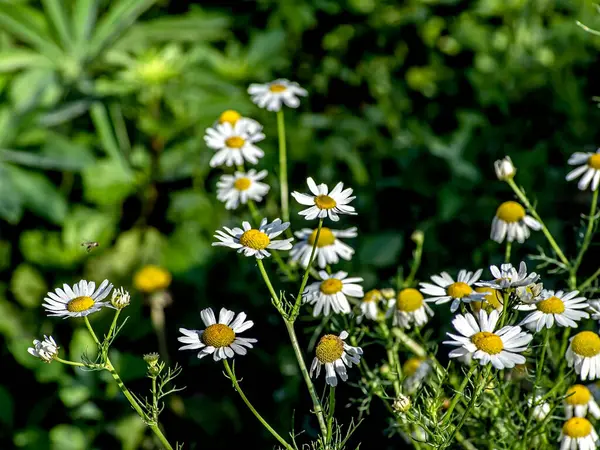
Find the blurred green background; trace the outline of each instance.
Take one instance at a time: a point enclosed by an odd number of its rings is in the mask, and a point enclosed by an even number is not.
[[[415,228],[426,234],[421,279],[441,270],[475,269],[499,261],[503,250],[489,240],[490,223],[498,203],[512,198],[507,186],[495,180],[492,161],[509,153],[518,167],[517,180],[536,201],[541,214],[569,255],[573,253],[581,214],[588,210],[589,195],[564,182],[570,152],[596,149],[600,113],[593,97],[598,94],[600,38],[581,30],[576,19],[599,30],[600,18],[591,1],[543,0],[261,0],[257,1],[47,0],[0,0],[0,385],[0,449],[60,450],[157,448],[108,375],[76,371],[56,363],[46,365],[26,354],[33,338],[52,333],[66,357],[76,358],[92,344],[80,320],[47,319],[40,305],[46,290],[84,278],[100,282],[105,277],[133,292],[128,321],[111,354],[125,382],[139,394],[148,388],[142,354],[159,349],[146,296],[136,291],[131,278],[144,264],[157,264],[172,272],[171,303],[165,310],[169,358],[185,367],[179,383],[188,386],[167,407],[161,417],[171,441],[184,441],[187,449],[230,449],[241,439],[257,448],[273,448],[273,443],[239,400],[217,364],[177,350],[177,327],[200,328],[199,310],[209,306],[247,312],[256,325],[246,334],[260,340],[255,350],[235,362],[245,390],[282,434],[292,428],[314,437],[315,421],[282,323],[274,311],[252,261],[210,245],[215,228],[249,217],[244,209],[230,214],[215,198],[215,183],[222,171],[207,166],[212,153],[203,142],[204,131],[224,109],[235,109],[264,123],[267,138],[261,145],[267,154],[257,167],[274,169],[277,161],[275,115],[256,109],[246,94],[247,84],[284,77],[298,82],[310,92],[298,111],[286,111],[291,190],[304,190],[307,174],[326,184],[342,180],[356,190],[358,216],[342,220],[341,227],[359,226],[355,259],[339,267],[365,278],[365,289],[388,286],[398,267],[407,267],[413,246],[409,238]],[[387,437],[385,408],[376,402],[351,442],[364,448],[399,449],[400,437]],[[517,261],[545,242],[540,233],[513,251]],[[277,216],[276,176],[271,172],[272,191],[262,209],[272,219]],[[339,389],[339,406],[359,396],[359,391],[346,384]],[[107,310],[91,317],[96,330],[106,330],[112,317]],[[314,322],[304,320],[299,327],[303,347],[307,347]],[[98,241],[100,246],[89,253],[80,245],[84,241]],[[303,228],[294,203],[292,228]],[[587,259],[581,273],[591,272],[598,263]],[[340,412],[340,419],[347,424],[355,409]],[[364,357],[375,365],[376,351]]]

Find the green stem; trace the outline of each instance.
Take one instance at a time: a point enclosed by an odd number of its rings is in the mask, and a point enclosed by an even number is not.
[[[273,286],[263,264],[262,259],[256,259],[258,267],[270,293],[272,297],[273,302],[277,309],[281,312],[281,306],[279,298],[275,291]]]
[[[84,319],[84,321],[88,330],[96,343],[100,348],[101,344],[96,335],[91,325],[87,316],[85,316]]]
[[[536,377],[534,387],[534,392],[535,394],[535,389],[539,384],[542,375],[544,364],[545,357],[547,349],[549,345],[549,336],[550,334],[548,329],[544,329],[544,336],[543,345],[541,353],[539,362],[536,366]],[[560,355],[564,354],[561,351]]]
[[[121,310],[119,308],[116,312],[114,317],[110,328],[106,338],[106,341],[110,341],[110,339],[112,336],[117,325],[118,318],[120,314]]]
[[[393,341],[391,338],[391,334],[388,327],[387,327],[386,323],[381,323],[380,326],[383,335],[386,340],[386,351],[390,369],[396,372],[393,382],[393,385],[396,398],[401,394],[401,389],[400,380],[401,376],[399,364],[397,357],[395,354],[394,349],[395,346]]]
[[[329,400],[329,409],[328,413],[327,432],[327,439],[326,444],[329,445],[331,444],[332,434],[332,429],[334,416],[335,406],[335,387],[330,385]],[[333,448],[332,444],[330,448]]]
[[[593,230],[595,219],[596,210],[598,201],[598,195],[599,189],[596,189],[593,194],[588,221],[587,227],[581,247],[577,256],[574,262],[571,266],[571,272],[573,280],[571,288],[574,289],[576,284],[576,273],[582,261],[583,257],[589,246],[593,234]]]
[[[87,367],[87,365],[83,363],[79,362],[69,361],[70,360],[65,360],[57,356],[56,355],[53,359],[61,363],[73,366],[80,367]]]
[[[503,297],[503,302],[502,309],[500,313],[500,315],[498,329],[501,329],[504,325],[509,314],[510,309],[511,309],[509,304],[510,300],[510,295],[508,292],[504,292]]]
[[[309,262],[305,270],[302,281],[290,318],[293,322],[295,320],[299,312],[300,307],[302,300],[302,295],[306,286],[308,279],[309,274],[316,254],[316,250],[320,235],[323,223],[323,217],[319,221],[317,231],[311,252]]]
[[[457,391],[454,395],[452,399],[448,409],[445,414],[442,422],[442,426],[446,425],[451,419],[452,413],[461,397],[463,397],[463,394],[466,387],[473,374],[477,367],[475,362],[471,367],[469,371],[463,380]]]
[[[600,268],[595,272],[578,287],[578,290],[582,291],[590,285],[594,280],[600,276]]]
[[[505,263],[509,263],[510,262],[510,258],[511,252],[512,243],[511,241],[507,241],[506,243],[505,256]]]
[[[156,390],[156,376],[152,376],[152,384],[153,404],[153,411],[152,409],[153,414],[153,418],[154,422],[158,423],[158,398]]]
[[[423,239],[419,239],[421,240],[416,241],[416,247],[413,254],[413,261],[409,275],[404,282],[404,287],[411,287],[421,263],[423,246]]]
[[[280,109],[277,113],[278,138],[279,142],[279,172],[280,182],[281,200],[282,220],[285,222],[289,222],[289,195],[288,190],[287,167],[287,154],[286,145],[285,126],[283,109]]]

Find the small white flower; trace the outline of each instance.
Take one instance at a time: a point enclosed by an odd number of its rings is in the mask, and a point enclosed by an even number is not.
[[[577,328],[577,322],[583,318],[589,318],[589,314],[584,311],[588,306],[586,298],[582,297],[577,297],[580,291],[573,291],[566,294],[562,291],[555,292],[550,290],[544,290],[539,299],[532,304],[518,305],[515,309],[523,311],[534,311],[523,319],[519,325],[526,325],[529,330],[539,332],[544,328],[550,328],[554,326],[554,321],[559,326]]]
[[[283,104],[292,108],[297,108],[300,104],[299,96],[305,96],[308,94],[306,90],[299,86],[299,84],[285,79],[278,79],[269,83],[261,84],[251,84],[248,89],[248,92],[251,96],[252,101],[261,108],[265,108],[270,111],[279,111]]]
[[[357,317],[357,323],[361,323],[364,317],[370,320],[377,320],[379,311],[378,303],[382,301],[384,297],[380,291],[376,289],[374,289],[365,293],[359,305],[360,313]]]
[[[347,331],[342,331],[339,337],[331,334],[322,336],[314,351],[316,355],[311,365],[310,372],[311,379],[315,370],[317,371],[315,377],[319,376],[322,367],[324,364],[326,373],[325,378],[328,385],[335,387],[337,384],[336,372],[343,382],[348,379],[346,367],[351,368],[353,364],[359,364],[363,350],[359,347],[353,347],[344,342],[348,335]]]
[[[357,277],[347,278],[348,273],[341,271],[330,275],[325,271],[320,271],[319,275],[322,281],[311,283],[306,289],[303,294],[303,301],[314,305],[313,316],[316,317],[323,311],[324,315],[328,316],[332,310],[337,314],[347,314],[351,312],[350,305],[346,296],[360,298],[364,296],[363,287],[355,283],[361,283],[364,279]]]
[[[125,290],[122,286],[120,289],[115,289],[112,294],[111,303],[114,308],[119,310],[124,308],[130,304],[130,296],[129,292]]]
[[[261,124],[255,120],[250,118],[244,117],[238,112],[234,110],[226,110],[220,115],[218,120],[213,124],[213,128],[215,128],[219,125],[225,123],[229,123],[233,128],[238,122],[242,122],[241,123],[240,129],[243,129],[245,133],[245,137],[250,137],[259,133],[261,133],[263,128]]]
[[[548,402],[541,400],[542,396],[538,394],[534,396],[530,395],[527,399],[527,403],[529,407],[533,407],[533,418],[537,421],[542,421],[546,418],[549,413],[551,408]]]
[[[565,401],[565,413],[567,418],[578,417],[584,417],[589,413],[596,419],[600,419],[600,408],[594,399],[592,394],[586,386],[579,384],[577,384],[570,387],[567,391]]]
[[[223,174],[217,184],[217,199],[225,203],[225,208],[229,210],[237,208],[240,204],[247,204],[249,199],[258,202],[262,201],[263,197],[268,193],[270,188],[266,183],[259,182],[267,176],[267,171],[263,170],[257,173],[253,168],[246,173],[236,171],[234,175]]]
[[[28,353],[35,357],[39,358],[43,361],[47,363],[52,362],[54,358],[58,353],[59,348],[54,340],[52,336],[48,336],[44,335],[44,341],[34,340],[33,343],[34,347],[28,348]]]
[[[264,139],[265,135],[261,132],[255,130],[249,122],[239,120],[232,126],[230,122],[225,122],[216,126],[215,128],[207,128],[204,139],[208,147],[216,151],[210,162],[210,167],[216,167],[225,164],[226,166],[241,165],[246,161],[255,165],[260,157],[264,156],[264,152],[254,144]]]
[[[392,299],[388,301],[388,310],[385,317],[393,316],[393,326],[398,326],[407,329],[411,328],[412,325],[419,326],[425,325],[429,321],[429,316],[433,317],[433,311],[426,303],[422,294],[417,289],[411,288],[406,288],[398,292],[396,299]]]
[[[456,283],[447,272],[443,272],[439,275],[434,275],[430,278],[435,284],[420,282],[421,292],[432,297],[426,299],[426,302],[435,302],[435,304],[443,304],[452,301],[450,312],[455,312],[458,308],[461,302],[468,303],[472,301],[483,301],[487,294],[475,292],[472,286],[480,277],[482,273],[482,269],[478,269],[475,273],[460,269]]]
[[[56,316],[65,318],[70,317],[83,317],[98,311],[104,307],[113,307],[107,302],[102,302],[111,292],[113,286],[108,280],[104,280],[97,290],[95,282],[90,282],[82,280],[71,288],[68,284],[64,284],[63,289],[58,288],[53,292],[48,292],[44,300],[43,306],[46,310],[49,316]]]
[[[320,268],[324,268],[329,264],[337,264],[341,258],[349,261],[354,253],[353,249],[338,238],[353,238],[357,236],[357,230],[355,227],[344,230],[332,230],[326,227],[322,227],[319,234],[319,239],[315,249],[315,259]],[[312,230],[306,228],[294,233],[299,240],[294,246],[290,253],[291,261],[299,261],[303,267],[307,267],[309,263],[312,249],[316,239],[317,229]]]
[[[591,190],[593,191],[597,190],[600,183],[600,148],[594,153],[590,153],[576,152],[569,158],[568,163],[569,165],[580,166],[567,174],[566,178],[567,182],[573,180],[581,176],[578,186],[579,190],[586,190],[591,183]]]
[[[490,271],[494,279],[493,281],[481,282],[476,283],[477,286],[483,286],[495,289],[507,289],[519,287],[528,286],[536,282],[540,278],[539,275],[534,272],[527,274],[527,268],[526,263],[522,261],[519,266],[519,272],[509,263],[502,264],[499,269],[496,265],[490,266]]]
[[[569,367],[574,367],[576,373],[580,376],[582,380],[592,380],[600,378],[600,338],[597,333],[590,331],[582,331],[570,339],[570,343],[565,355]]]
[[[402,372],[405,377],[403,384],[403,386],[407,393],[412,394],[420,387],[431,371],[432,367],[430,362],[421,358],[413,357],[406,360],[402,367]]]
[[[560,450],[593,450],[597,448],[598,435],[591,424],[587,419],[578,417],[568,419],[564,424],[559,439],[561,443]]]
[[[543,283],[536,283],[528,286],[516,287],[515,293],[519,301],[524,304],[529,304],[533,303],[538,300],[540,296],[543,291]]]
[[[494,162],[494,166],[497,178],[501,181],[505,181],[514,177],[516,173],[516,169],[510,157],[507,156],[502,159]]]
[[[312,220],[316,218],[324,218],[328,217],[333,221],[339,221],[339,214],[343,214],[356,215],[355,209],[348,204],[356,198],[351,195],[353,191],[351,188],[343,189],[343,183],[339,182],[330,193],[327,185],[321,184],[317,186],[313,179],[309,177],[307,180],[307,184],[313,196],[296,192],[291,193],[298,203],[310,207],[299,212],[299,215],[304,216],[306,220]]]
[[[178,337],[178,341],[186,345],[179,348],[179,350],[190,350],[201,349],[196,357],[200,358],[212,354],[215,361],[228,358],[233,358],[235,354],[244,355],[248,352],[245,347],[252,348],[257,339],[239,337],[239,334],[247,330],[253,326],[253,321],[246,321],[246,315],[243,311],[236,316],[235,313],[224,308],[220,309],[218,322],[216,321],[214,313],[211,308],[207,308],[201,311],[201,318],[207,329],[201,330],[190,330],[183,328],[178,329],[184,335]]]
[[[258,259],[271,256],[267,249],[278,250],[288,250],[292,248],[292,243],[293,238],[276,240],[273,239],[285,231],[290,226],[289,222],[282,223],[281,219],[276,219],[268,225],[266,217],[261,222],[259,229],[253,229],[249,223],[245,221],[242,223],[243,229],[223,227],[226,232],[217,229],[215,236],[220,242],[214,242],[212,246],[224,246],[239,250],[238,253],[244,253],[245,256],[254,256]]]
[[[529,229],[536,230],[541,230],[541,224],[531,216],[527,215],[525,210],[519,203],[512,201],[508,201],[501,204],[498,208],[492,223],[491,235],[491,239],[501,244],[506,238],[509,243],[515,240],[522,244],[530,235]]]
[[[442,342],[446,344],[459,347],[448,354],[451,358],[463,356],[468,353],[473,354],[473,358],[479,361],[482,366],[490,363],[499,370],[513,367],[517,364],[522,364],[526,361],[525,357],[519,354],[526,350],[533,336],[521,330],[519,326],[506,326],[499,330],[494,332],[499,316],[498,310],[494,310],[488,315],[486,311],[482,309],[479,313],[478,322],[472,314],[456,315],[452,322],[455,328],[462,336],[446,333],[454,340]]]

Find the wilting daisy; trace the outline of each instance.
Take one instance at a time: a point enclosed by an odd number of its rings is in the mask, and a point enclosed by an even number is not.
[[[351,195],[353,191],[351,188],[343,189],[343,183],[339,182],[330,193],[328,186],[324,184],[317,185],[310,176],[307,180],[307,184],[313,196],[296,192],[292,192],[292,196],[301,204],[310,207],[299,212],[299,215],[304,216],[308,220],[312,220],[316,218],[324,218],[328,217],[333,221],[339,221],[339,214],[343,214],[356,215],[355,209],[348,204],[356,198]]]
[[[533,407],[533,412],[532,410],[533,418],[537,421],[542,421],[546,418],[549,413],[551,408],[549,403],[541,400],[542,396],[538,394],[534,396],[530,395],[527,399],[527,403],[529,407]]]
[[[344,342],[348,335],[347,331],[342,331],[339,337],[331,334],[325,335],[320,339],[315,351],[316,355],[311,365],[310,372],[311,377],[316,369],[316,377],[320,375],[321,368],[324,364],[326,373],[325,378],[328,385],[335,387],[337,384],[337,379],[336,372],[344,382],[348,379],[346,367],[351,368],[353,364],[358,364],[363,353],[362,348],[351,346]]]
[[[330,312],[346,314],[351,312],[350,305],[346,296],[360,298],[364,296],[363,287],[355,283],[361,283],[364,279],[357,277],[347,278],[348,273],[341,271],[330,275],[325,271],[320,271],[319,275],[322,281],[311,283],[306,289],[303,294],[304,301],[314,305],[313,316],[317,317],[323,311],[324,315],[328,316]]]
[[[559,440],[561,443],[560,450],[593,450],[597,448],[598,435],[591,424],[587,419],[580,417],[576,417],[569,419],[564,423]]]
[[[570,339],[570,344],[565,355],[569,367],[574,367],[576,373],[579,374],[582,380],[593,380],[600,377],[600,337],[595,332],[589,331],[582,331]]]
[[[402,367],[402,372],[405,377],[403,384],[404,388],[408,394],[414,393],[422,383],[431,371],[432,366],[430,362],[422,358],[413,357],[406,360]]]
[[[536,230],[541,230],[541,224],[531,216],[527,215],[525,210],[519,203],[512,201],[508,201],[501,204],[498,208],[492,223],[491,235],[491,239],[499,243],[503,242],[505,237],[509,243],[515,240],[522,244],[530,235],[529,229]]]
[[[568,165],[579,166],[567,174],[566,179],[568,182],[582,176],[578,183],[578,188],[581,190],[586,190],[591,182],[591,190],[593,191],[597,190],[600,183],[600,148],[594,153],[575,152],[569,159]]]
[[[527,268],[526,263],[522,261],[519,266],[518,272],[510,263],[501,264],[500,268],[494,265],[490,266],[490,271],[494,279],[493,281],[481,282],[475,283],[480,286],[490,287],[494,289],[505,289],[528,286],[536,282],[540,278],[539,275],[534,272],[527,274]]]
[[[292,248],[292,243],[293,238],[276,240],[272,239],[282,234],[289,227],[290,223],[286,222],[282,223],[281,219],[276,219],[268,225],[266,217],[261,222],[259,229],[253,229],[247,221],[242,222],[243,229],[223,227],[226,232],[217,229],[215,236],[220,242],[214,242],[212,246],[226,246],[238,250],[238,253],[244,253],[245,256],[254,256],[258,259],[271,256],[267,249],[276,250],[288,250]]]
[[[270,111],[279,111],[283,104],[292,108],[297,108],[300,104],[299,96],[305,96],[308,94],[306,90],[300,87],[298,83],[290,81],[286,79],[278,79],[269,83],[261,84],[251,84],[248,89],[248,92],[251,96],[252,101],[261,108],[265,108]]]
[[[428,302],[435,302],[435,304],[443,304],[452,301],[451,308],[451,312],[455,312],[458,308],[461,302],[469,303],[471,301],[482,301],[487,294],[475,292],[472,286],[480,277],[482,273],[481,268],[474,273],[465,271],[460,269],[456,283],[447,272],[443,272],[439,275],[432,275],[431,280],[436,284],[421,282],[420,284],[422,293],[433,296],[425,300]]]
[[[353,238],[357,236],[357,228],[355,227],[344,230],[332,230],[326,227],[322,227],[319,234],[319,238],[315,250],[315,259],[319,267],[324,268],[329,264],[337,264],[341,258],[346,260],[350,260],[355,250],[337,238]],[[299,261],[303,267],[307,267],[309,263],[312,250],[315,243],[317,233],[317,229],[303,229],[294,234],[299,240],[294,246],[290,253],[292,261]]]
[[[97,290],[95,282],[90,282],[82,280],[71,288],[68,284],[64,284],[63,289],[59,288],[55,289],[55,292],[48,292],[44,300],[43,306],[49,314],[49,316],[57,316],[65,318],[70,317],[83,317],[98,311],[104,307],[112,307],[109,302],[103,301],[111,292],[113,286],[108,280],[104,280]]]
[[[246,315],[243,311],[236,316],[235,313],[225,308],[220,309],[218,323],[211,308],[207,308],[201,311],[201,318],[206,328],[203,330],[190,330],[183,328],[178,329],[184,335],[178,337],[178,341],[186,345],[179,348],[179,350],[191,350],[200,349],[197,355],[198,358],[202,358],[207,355],[212,354],[215,361],[228,358],[233,358],[235,354],[244,355],[248,352],[245,347],[249,348],[253,348],[253,344],[257,342],[257,339],[239,337],[238,335],[253,326],[253,321],[246,321]]]
[[[422,326],[428,322],[429,316],[433,317],[434,314],[432,310],[426,303],[422,294],[417,289],[411,288],[406,288],[398,292],[396,299],[389,300],[388,305],[387,317],[393,315],[393,326],[399,326],[406,329],[410,328],[413,323],[417,326]]]
[[[268,185],[259,181],[263,179],[267,176],[267,171],[263,170],[257,173],[253,168],[246,173],[236,171],[234,175],[223,174],[217,184],[217,199],[225,203],[226,209],[236,209],[240,203],[245,204],[250,200],[260,202],[270,189]]]
[[[494,162],[494,167],[497,178],[501,181],[505,181],[514,177],[516,173],[516,169],[510,157],[506,156],[504,159],[498,160]]]
[[[526,361],[525,357],[519,354],[526,350],[529,343],[532,339],[532,335],[522,331],[519,326],[506,326],[499,330],[494,332],[499,316],[498,311],[494,310],[489,314],[484,310],[479,311],[478,322],[472,314],[456,315],[452,322],[454,327],[462,336],[446,333],[454,340],[442,342],[446,344],[459,347],[449,353],[449,357],[459,357],[469,353],[473,354],[473,358],[480,361],[481,366],[490,363],[497,369],[513,368],[516,364],[522,364]]]
[[[494,309],[501,311],[503,308],[503,296],[501,290],[481,286],[475,288],[475,292],[480,293],[485,295],[485,296],[483,301],[472,301],[469,303],[472,311],[478,314],[479,310],[484,309],[489,313]]]
[[[58,347],[52,336],[48,337],[49,336],[44,335],[44,341],[34,340],[33,343],[34,347],[28,348],[28,353],[35,357],[39,358],[46,363],[50,363],[58,353]]]
[[[528,286],[517,287],[515,291],[516,296],[520,303],[530,304],[538,300],[540,296],[543,291],[543,283],[535,283]]]
[[[539,332],[544,328],[551,328],[556,320],[557,326],[577,328],[577,322],[583,318],[589,318],[589,314],[584,310],[589,306],[585,297],[577,297],[579,291],[573,291],[566,294],[562,291],[555,292],[550,290],[544,290],[539,299],[532,304],[518,305],[515,309],[523,311],[534,311],[523,319],[519,325],[526,325],[528,329]]]
[[[261,133],[263,128],[261,124],[255,120],[250,118],[244,117],[238,112],[234,110],[226,110],[220,115],[218,119],[212,127],[215,128],[221,124],[228,123],[232,126],[235,126],[240,121],[243,126],[244,131],[245,129],[246,136],[252,136],[258,133]]]
[[[254,144],[266,138],[261,131],[255,131],[247,121],[237,121],[234,126],[227,122],[218,125],[214,128],[207,128],[204,139],[208,147],[216,151],[209,163],[211,167],[216,167],[225,164],[226,166],[241,165],[246,161],[255,165],[260,157],[264,156],[264,152]]]
[[[567,418],[578,417],[585,417],[589,412],[594,418],[599,419],[600,417],[600,408],[594,399],[592,394],[586,386],[579,384],[577,384],[570,387],[567,391],[565,401],[565,413]]]
[[[376,289],[374,289],[365,293],[359,305],[359,308],[361,312],[357,319],[357,323],[361,323],[364,317],[365,317],[371,320],[377,320],[379,311],[378,303],[382,301],[384,297],[380,291]]]

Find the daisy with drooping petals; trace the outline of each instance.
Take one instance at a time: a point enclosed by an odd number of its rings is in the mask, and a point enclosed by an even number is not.
[[[34,347],[28,348],[28,353],[35,357],[40,358],[43,362],[49,363],[53,361],[55,356],[58,354],[58,346],[51,335],[50,337],[44,335],[44,341],[34,340],[33,343]]]
[[[377,320],[379,311],[378,305],[384,298],[383,294],[377,289],[373,289],[365,293],[359,305],[360,313],[357,317],[357,323],[361,323],[364,317],[368,318],[370,320]]]
[[[433,317],[434,314],[432,310],[426,303],[422,294],[417,289],[411,288],[405,288],[398,292],[396,299],[392,299],[388,303],[387,317],[393,315],[393,326],[398,326],[407,329],[411,328],[412,324],[419,326],[426,324],[429,320],[429,316]]]
[[[541,277],[534,272],[527,274],[527,268],[526,263],[522,261],[519,266],[519,272],[509,263],[502,264],[499,269],[496,265],[490,266],[490,271],[495,280],[492,281],[475,283],[478,286],[489,287],[495,289],[507,289],[519,287],[528,286],[536,282]]]
[[[564,423],[559,439],[561,443],[560,450],[593,450],[597,448],[596,441],[597,443],[599,437],[592,425],[587,419],[580,417],[576,417],[569,419]]]
[[[201,349],[196,356],[200,359],[207,355],[213,354],[214,361],[229,358],[233,358],[235,354],[244,355],[248,352],[246,348],[253,348],[253,344],[257,342],[257,339],[239,337],[238,334],[252,327],[254,322],[246,320],[246,315],[243,311],[236,316],[235,313],[224,308],[220,309],[218,323],[216,320],[214,313],[211,308],[207,308],[201,311],[201,318],[206,328],[203,330],[190,330],[183,328],[178,329],[183,335],[178,337],[178,341],[186,345],[179,348],[179,350],[190,350]]]
[[[421,292],[432,297],[426,299],[425,302],[435,302],[435,304],[443,304],[452,301],[451,308],[451,312],[455,312],[458,308],[461,302],[469,303],[471,301],[484,301],[486,294],[475,292],[472,286],[480,277],[482,273],[482,269],[478,269],[475,273],[460,269],[456,283],[447,272],[443,272],[439,275],[434,275],[430,278],[435,284],[420,282]]]
[[[568,182],[582,176],[578,183],[578,188],[581,190],[586,190],[591,182],[591,190],[593,191],[597,190],[600,184],[600,148],[594,153],[575,152],[569,159],[568,162],[569,165],[580,166],[567,174],[566,179]]]
[[[290,226],[289,222],[282,223],[281,219],[276,219],[268,225],[266,217],[261,222],[259,229],[253,229],[247,220],[242,223],[243,229],[223,227],[225,231],[217,230],[214,236],[220,242],[214,242],[212,246],[226,246],[234,249],[248,257],[254,256],[258,259],[271,256],[267,249],[276,250],[288,250],[292,248],[292,243],[293,238],[276,240],[273,239],[285,231]]]
[[[494,310],[489,314],[484,310],[480,310],[477,321],[472,314],[456,315],[452,322],[455,328],[462,336],[446,333],[454,340],[442,342],[445,344],[459,347],[449,353],[449,358],[460,357],[468,353],[472,354],[474,359],[478,360],[482,366],[490,363],[497,369],[513,368],[516,364],[523,364],[527,360],[520,353],[526,350],[533,336],[521,330],[519,326],[506,326],[494,332],[499,316],[498,311]]]
[[[307,180],[307,184],[310,190],[313,195],[304,194],[294,191],[291,195],[295,198],[298,203],[310,207],[299,212],[299,215],[304,216],[308,220],[312,220],[316,218],[324,218],[329,217],[330,220],[335,221],[339,220],[338,214],[343,214],[356,215],[355,209],[348,204],[356,198],[351,195],[353,191],[351,188],[343,189],[343,183],[339,182],[330,193],[328,186],[324,184],[317,185],[310,176]]]
[[[336,313],[346,314],[351,312],[350,305],[346,296],[361,298],[364,294],[362,286],[355,283],[360,283],[364,280],[359,277],[355,277],[347,278],[348,273],[341,271],[330,275],[325,271],[320,271],[319,275],[322,281],[311,283],[306,289],[303,294],[303,301],[314,305],[313,316],[316,317],[323,311],[324,315],[328,316],[332,310]]]
[[[310,372],[311,379],[315,369],[316,373],[315,377],[319,376],[322,367],[324,364],[326,373],[325,378],[327,384],[334,387],[337,385],[337,373],[343,382],[348,379],[346,367],[351,368],[353,364],[358,365],[363,352],[361,348],[351,346],[344,342],[348,335],[347,331],[342,331],[339,337],[331,334],[322,336],[314,351],[316,355],[311,365]]]
[[[236,171],[234,175],[223,174],[217,184],[217,199],[225,203],[225,206],[227,210],[236,209],[240,204],[247,204],[249,199],[258,202],[262,201],[263,197],[268,193],[270,188],[266,183],[259,182],[267,176],[267,171],[263,170],[257,173],[253,168],[246,173]]]
[[[550,290],[545,290],[534,304],[519,305],[514,308],[523,311],[534,311],[522,320],[519,325],[526,325],[529,330],[539,332],[544,328],[551,328],[556,320],[557,326],[577,328],[577,322],[583,318],[589,318],[589,314],[584,310],[589,306],[585,297],[577,297],[579,291],[573,291],[566,294],[562,291],[555,292]]]
[[[502,243],[506,237],[508,242],[512,242],[515,240],[522,244],[530,235],[529,229],[536,230],[541,230],[541,224],[531,216],[527,215],[525,210],[519,203],[512,201],[508,201],[501,204],[498,208],[492,223],[491,235],[490,236],[495,242]]]
[[[71,288],[68,284],[64,284],[63,289],[58,288],[53,292],[48,292],[44,300],[43,306],[46,310],[49,316],[56,316],[65,318],[70,317],[84,317],[98,311],[104,307],[112,307],[109,302],[103,301],[111,292],[113,286],[108,280],[104,280],[97,290],[95,282],[90,282],[82,280]]]
[[[216,167],[222,165],[231,166],[235,165],[240,166],[246,161],[255,165],[260,157],[264,156],[264,152],[254,144],[266,138],[263,133],[250,128],[250,123],[243,121],[237,121],[233,126],[228,121],[218,125],[214,128],[207,128],[204,139],[208,147],[216,151],[215,155],[211,159],[209,163],[211,167]]]
[[[597,333],[590,331],[582,331],[570,339],[570,343],[565,355],[569,367],[574,367],[576,373],[584,380],[588,379],[593,380],[600,377],[600,338]]]
[[[261,84],[251,84],[248,89],[248,92],[251,96],[252,101],[261,108],[276,112],[280,110],[283,104],[292,108],[297,108],[300,104],[299,96],[305,96],[309,93],[296,82],[292,82],[286,79],[278,79],[269,83]]]
[[[589,412],[594,418],[599,419],[600,417],[600,408],[594,399],[592,394],[586,386],[579,384],[577,384],[570,387],[567,391],[565,401],[565,413],[567,418],[578,417],[585,417]]]
[[[357,228],[355,227],[344,230],[332,230],[326,227],[322,227],[319,234],[319,238],[315,250],[315,259],[320,268],[324,268],[329,264],[337,264],[341,258],[350,261],[355,250],[337,238],[353,238],[357,236]],[[307,267],[310,261],[311,252],[316,240],[317,230],[303,229],[294,234],[299,240],[290,251],[291,261],[300,261],[300,263],[303,267]]]

